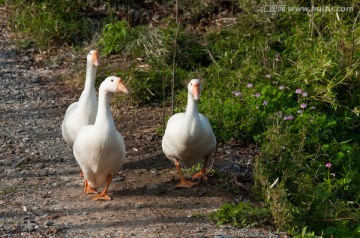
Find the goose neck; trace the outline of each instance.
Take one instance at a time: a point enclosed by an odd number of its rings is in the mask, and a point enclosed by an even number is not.
[[[95,83],[96,73],[97,71],[97,67],[92,64],[93,63],[87,62],[86,75],[85,86],[84,90],[90,90],[95,88],[94,83]]]
[[[98,106],[98,110],[96,118],[95,125],[99,125],[103,126],[107,125],[107,126],[115,128],[115,126],[110,108],[110,95],[112,94],[104,90],[100,90],[99,93]]]
[[[198,103],[193,97],[191,93],[188,93],[188,98],[187,103],[186,114],[188,118],[191,117],[189,118],[199,117],[198,105],[197,105]]]

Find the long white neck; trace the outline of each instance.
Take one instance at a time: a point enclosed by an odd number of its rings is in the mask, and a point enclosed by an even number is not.
[[[115,129],[115,125],[110,108],[110,94],[108,91],[102,90],[100,89],[99,93],[98,106],[98,110],[95,123],[95,126],[100,126],[100,124],[102,128],[105,127],[104,129],[108,128],[109,129]]]
[[[200,118],[198,108],[198,102],[195,100],[190,92],[188,92],[188,97],[187,106],[185,114],[185,119],[184,124],[185,122],[185,127],[188,131],[188,133],[192,134],[196,134],[200,131],[202,130]]]
[[[92,64],[91,62],[87,62],[86,75],[86,77],[84,91],[87,90],[93,89],[94,87],[95,79],[96,77],[97,67]]]
[[[95,82],[97,67],[92,64],[93,63],[87,62],[86,75],[85,84],[84,89],[79,99],[79,104],[81,105],[85,105],[90,102],[88,102],[92,97],[96,97],[96,92],[94,84]]]

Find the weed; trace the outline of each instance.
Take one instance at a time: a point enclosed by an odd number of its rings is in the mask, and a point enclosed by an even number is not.
[[[227,203],[222,205],[220,209],[214,212],[210,215],[210,219],[212,219],[217,225],[230,224],[236,227],[241,228],[245,228],[256,227],[260,226],[269,225],[269,221],[271,220],[271,216],[268,209],[262,207],[258,207],[246,202],[241,202],[235,205]]]

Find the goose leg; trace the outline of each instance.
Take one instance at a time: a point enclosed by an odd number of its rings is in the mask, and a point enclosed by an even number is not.
[[[205,178],[203,179],[207,180],[206,173],[206,169],[208,161],[208,157],[205,157],[204,162],[204,164],[202,168],[199,172],[192,176],[192,180],[197,179]]]
[[[108,201],[112,199],[107,195],[107,192],[110,184],[112,180],[112,175],[108,175],[107,180],[105,181],[107,181],[106,185],[100,194],[93,196],[92,199],[96,201],[99,200],[104,200]]]
[[[89,184],[87,180],[88,179],[85,179],[84,194],[92,194],[97,192],[96,189],[92,188]]]
[[[179,163],[175,158],[175,165],[179,175],[180,181],[176,186],[177,187],[185,188],[189,188],[193,187],[197,183],[186,180],[183,176],[181,172],[181,168]]]

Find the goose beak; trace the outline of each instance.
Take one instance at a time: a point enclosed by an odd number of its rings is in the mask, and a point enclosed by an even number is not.
[[[93,53],[92,56],[92,61],[95,66],[98,66],[99,64],[99,54],[97,51]]]
[[[194,82],[192,92],[194,99],[195,100],[199,100],[200,96],[200,91],[199,84],[195,84]]]
[[[126,93],[124,94],[129,94],[129,91],[124,84],[122,78],[121,80],[121,77],[119,81],[116,89],[119,91]]]

